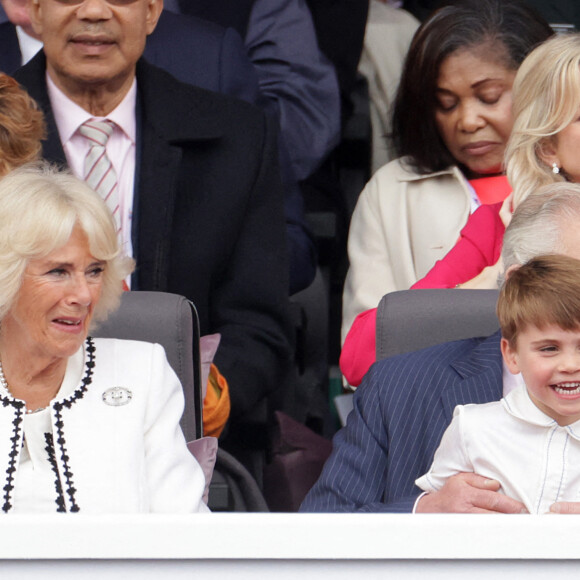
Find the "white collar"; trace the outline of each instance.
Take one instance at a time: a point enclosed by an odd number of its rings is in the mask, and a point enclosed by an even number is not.
[[[502,403],[507,412],[514,417],[530,424],[542,427],[552,427],[557,425],[557,422],[542,411],[533,403],[525,386],[519,386],[502,399]],[[574,438],[580,441],[580,420],[562,428],[567,430]]]

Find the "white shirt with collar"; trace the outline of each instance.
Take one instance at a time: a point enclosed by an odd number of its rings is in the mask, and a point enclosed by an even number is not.
[[[136,125],[135,112],[137,93],[136,79],[127,94],[117,107],[105,117],[95,117],[75,103],[58,88],[47,72],[46,76],[48,92],[61,143],[69,166],[74,175],[81,179],[84,179],[84,161],[91,143],[78,132],[79,127],[89,119],[103,120],[105,118],[115,123],[115,128],[107,143],[106,149],[117,176],[120,206],[122,243],[124,252],[129,256],[133,255],[131,236],[132,213],[135,171],[136,139]]]
[[[503,389],[502,392],[504,398],[512,391],[520,386],[525,388],[525,384],[523,380],[522,373],[512,374],[509,370],[502,358],[502,365],[503,369],[502,374]],[[419,496],[415,502],[413,509],[413,513],[417,512],[416,511],[419,500],[428,492],[425,491]]]
[[[500,492],[523,503],[529,512],[535,514],[547,513],[551,504],[558,501],[580,501],[580,420],[568,426],[562,426],[535,406],[529,396],[525,386],[519,386],[499,401],[480,405],[460,405],[455,408],[453,420],[444,434],[430,470],[415,482],[422,489],[429,492],[439,491],[449,477],[461,472],[472,472],[499,481],[501,485]]]

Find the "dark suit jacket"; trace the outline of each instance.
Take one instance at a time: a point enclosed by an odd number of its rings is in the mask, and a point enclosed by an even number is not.
[[[144,56],[149,62],[168,71],[179,80],[204,88],[231,95],[253,103],[257,100],[259,91],[257,75],[252,64],[248,58],[241,37],[232,29],[223,28],[212,23],[192,16],[178,15],[168,11],[163,11],[155,30],[147,40]],[[0,70],[10,75],[21,66],[21,53],[15,26],[9,22],[0,23]]]
[[[338,83],[333,66],[320,52],[311,15],[304,2],[296,0],[180,0],[180,9],[185,14],[191,14],[228,27],[234,27],[244,39],[245,47],[258,75],[261,93],[264,98],[262,105],[279,119],[282,135],[286,144],[294,173],[299,180],[305,179],[316,169],[338,141],[340,129],[340,109]]]
[[[21,53],[15,27],[9,22],[4,22],[0,24],[0,71],[10,75],[21,66]]]
[[[144,55],[149,62],[169,72],[179,80],[206,89],[231,95],[253,103],[258,101],[259,88],[257,74],[247,55],[242,39],[232,28],[226,28],[212,22],[184,14],[180,15],[164,10],[154,31],[148,38]],[[289,293],[293,294],[309,286],[315,276],[316,255],[312,238],[305,221],[302,195],[291,168],[291,161],[287,152],[280,150],[280,163],[285,195],[284,199],[290,270]],[[285,146],[279,141],[279,146]]]
[[[248,102],[255,103],[259,93],[258,79],[253,66],[246,53],[242,38],[231,28],[225,28],[193,16],[179,15],[164,9],[153,33],[148,38],[143,56],[149,62],[169,72],[179,80],[206,89],[238,97]]]
[[[211,22],[187,15],[178,15],[169,11],[163,11],[154,32],[147,39],[144,57],[151,63],[169,72],[179,80],[199,87],[237,97],[251,103],[257,103],[259,90],[256,72],[246,53],[241,37],[231,28],[224,28]],[[307,287],[314,279],[316,258],[313,240],[305,222],[302,195],[290,168],[291,163],[285,152],[281,152],[281,165],[284,181],[286,222],[290,267],[289,293],[292,294]],[[0,70],[12,74],[20,67],[21,55],[15,28],[10,22],[0,24]]]
[[[451,421],[455,405],[471,403],[483,403],[501,399],[503,388],[499,332],[486,339],[478,338],[452,342],[382,360],[373,366],[355,393],[353,410],[348,418],[346,426],[334,436],[332,454],[326,463],[320,478],[304,500],[300,511],[321,512],[410,512],[421,491],[413,482],[428,470],[443,433]]]
[[[138,144],[134,207],[134,250],[136,254],[138,289],[176,292],[190,298],[197,306],[202,334],[218,332],[223,336],[215,361],[230,383],[233,420],[249,412],[264,395],[277,388],[290,356],[288,313],[288,271],[281,186],[277,169],[276,136],[263,112],[244,102],[181,83],[162,70],[140,61],[137,66],[138,100]],[[64,163],[65,159],[52,113],[45,83],[45,58],[42,52],[14,75],[45,111],[49,136],[42,152],[50,160]]]
[[[337,73],[339,85],[343,101],[349,99],[354,88],[357,76],[357,70],[363,46],[364,36],[369,7],[369,0],[307,0],[316,29],[320,49],[334,65]]]

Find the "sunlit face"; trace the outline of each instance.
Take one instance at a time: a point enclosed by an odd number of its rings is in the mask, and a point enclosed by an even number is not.
[[[31,0],[30,7],[33,26],[42,39],[47,59],[47,68],[54,81],[69,94],[73,94],[81,88],[85,90],[86,86],[103,84],[110,85],[116,90],[132,83],[136,63],[143,52],[147,35],[153,31],[162,8],[162,0]]]
[[[539,409],[562,425],[568,425],[580,419],[580,329],[572,331],[564,330],[555,324],[542,329],[532,326],[527,327],[518,335],[516,347],[512,349],[506,339],[502,339],[501,347],[505,362],[511,373],[521,372],[532,400]]]
[[[567,179],[575,183],[580,183],[580,110],[579,110],[574,121],[551,139],[549,144],[545,149],[550,152],[545,158],[546,163],[551,166],[555,162]]]
[[[42,258],[31,260],[27,265],[20,290],[13,305],[2,321],[2,337],[19,345],[20,351],[34,357],[43,357],[51,360],[68,357],[75,353],[86,338],[94,310],[101,294],[105,264],[92,256],[86,235],[79,227],[75,227],[69,241],[62,247]]]
[[[516,71],[507,69],[498,58],[486,60],[484,47],[476,49],[461,49],[453,53],[444,60],[440,68],[436,93],[437,105],[435,111],[435,119],[441,136],[448,149],[457,162],[467,168],[471,177],[501,172],[504,152],[513,124],[511,108],[512,103],[511,90]]]

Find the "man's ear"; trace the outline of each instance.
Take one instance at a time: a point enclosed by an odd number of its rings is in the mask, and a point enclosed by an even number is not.
[[[520,265],[518,264],[512,264],[504,273],[504,279],[507,281],[512,273],[519,268],[520,268]]]
[[[539,158],[549,167],[552,168],[555,163],[558,168],[561,168],[560,163],[557,154],[555,143],[556,136],[552,136],[545,139],[539,144],[538,153]]]
[[[516,374],[520,372],[518,363],[518,359],[516,350],[511,348],[508,340],[502,337],[500,345],[502,356],[507,367],[512,374]]]
[[[42,9],[40,5],[39,0],[28,0],[28,8],[31,24],[34,31],[41,39],[42,36],[42,24],[41,26]]]
[[[146,25],[147,25],[146,31],[149,36],[154,30],[157,24],[159,18],[162,12],[164,4],[164,0],[147,0],[148,4]]]

